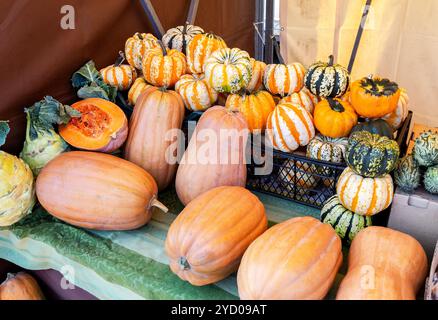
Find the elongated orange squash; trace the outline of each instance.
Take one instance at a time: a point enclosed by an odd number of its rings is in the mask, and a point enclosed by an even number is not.
[[[245,186],[247,171],[245,161],[245,148],[249,132],[247,123],[242,114],[233,110],[228,110],[221,106],[214,106],[204,112],[199,121],[178,168],[176,178],[176,191],[180,200],[185,205],[201,194],[215,187],[222,186]]]
[[[73,225],[85,228],[100,230],[126,230],[135,229],[144,225],[151,219],[152,207],[156,206],[165,211],[167,210],[157,199],[158,188],[152,176],[142,168],[126,160],[110,155],[100,153],[79,151],[74,151],[61,154],[45,166],[38,177],[36,184],[36,191],[39,202],[48,212],[57,218]]]
[[[265,231],[267,227],[267,219],[263,204],[257,197],[247,190],[241,187],[224,186],[211,189],[198,197],[188,204],[171,225],[166,240],[166,252],[169,257],[171,270],[182,279],[198,286],[214,283],[225,278],[237,269],[243,254],[252,241]]]
[[[30,275],[24,272],[19,272],[16,274],[8,274],[6,279],[0,286],[0,300],[45,300],[44,296],[38,284],[34,278]]]
[[[423,284],[427,273],[427,258],[423,248],[413,237],[398,231],[383,227],[371,226],[361,231],[354,239],[350,248],[348,263],[348,271],[341,283],[336,298],[340,300],[415,300],[416,294]]]
[[[238,271],[237,280],[239,295],[242,300],[276,299],[281,300],[321,299],[325,297],[332,284],[342,262],[341,241],[331,226],[324,224],[312,217],[297,217],[273,226],[251,244],[245,253]]]
[[[182,125],[185,110],[181,96],[174,91],[154,87],[146,90],[139,98],[135,106],[133,114],[130,121],[130,130],[125,149],[125,158],[143,168],[151,174],[157,183],[159,191],[165,189],[173,179],[175,175],[177,167],[177,159],[172,159],[175,155],[176,149],[171,146],[177,147],[180,136],[178,132]]]

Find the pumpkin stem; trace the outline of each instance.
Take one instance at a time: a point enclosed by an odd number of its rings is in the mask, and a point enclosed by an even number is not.
[[[158,208],[165,213],[169,212],[168,211],[168,208],[163,204],[155,198],[151,201],[150,206],[151,207],[156,207]]]
[[[163,56],[166,56],[167,55],[167,51],[164,45],[161,40],[158,40],[158,42],[162,50]]]
[[[345,109],[344,108],[341,103],[337,100],[331,98],[327,98],[327,100],[331,109],[337,112],[344,112]]]
[[[140,40],[143,40],[144,39],[142,34],[138,32],[136,34]]]
[[[187,20],[184,25],[182,33],[183,35],[183,42],[184,40],[185,37],[184,37],[187,33],[187,27],[189,23]]]
[[[191,267],[186,258],[184,257],[180,257],[179,260],[179,265],[181,270],[189,270]]]
[[[114,66],[120,66],[125,60],[125,56],[123,52],[121,51],[119,51],[118,56],[114,64]]]
[[[333,55],[329,55],[329,60],[328,64],[329,66],[333,66],[334,62],[334,56]]]

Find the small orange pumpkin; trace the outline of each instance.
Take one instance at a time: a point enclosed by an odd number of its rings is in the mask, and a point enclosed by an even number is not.
[[[19,272],[16,274],[8,274],[6,279],[0,286],[0,300],[45,300],[44,296],[36,280],[30,275],[24,272]]]
[[[125,44],[125,55],[127,60],[129,64],[139,70],[142,70],[142,60],[146,50],[153,48],[159,47],[158,40],[155,36],[149,33],[142,33],[136,32],[132,37],[128,38]]]
[[[301,63],[294,63],[290,64],[271,64],[267,65],[265,70],[263,79],[265,88],[274,95],[278,94],[284,97],[291,94],[295,92],[299,92],[303,88],[304,84],[304,78],[306,71],[304,67]]]
[[[258,91],[254,93],[247,95],[245,94],[241,95],[237,94],[233,94],[229,95],[226,101],[225,107],[230,110],[236,110],[241,112],[245,118],[248,124],[248,127],[251,132],[260,131],[265,129],[267,120],[270,113],[274,110],[275,106],[274,100],[269,92],[265,91]]]
[[[357,124],[358,118],[352,106],[346,101],[341,100],[337,98],[324,99],[317,104],[314,111],[314,122],[315,126],[322,135],[333,138],[339,138],[348,136],[353,127]]]
[[[128,135],[128,121],[123,111],[118,106],[111,102],[100,98],[89,98],[74,103],[71,107],[81,112],[81,117],[71,118],[68,124],[59,126],[59,133],[66,142],[79,149],[110,153],[118,149],[125,141]]]
[[[137,73],[134,67],[126,64],[122,64],[125,59],[122,51],[118,54],[120,55],[115,64],[104,68],[100,70],[100,74],[101,74],[104,81],[106,83],[117,88],[118,90],[123,91],[129,89],[137,77]]]
[[[400,90],[397,84],[387,79],[369,76],[353,82],[350,88],[350,100],[353,107],[360,116],[367,118],[379,118],[391,113],[396,109],[400,94]]]
[[[246,87],[246,90],[250,92],[254,92],[262,89],[263,85],[263,76],[266,65],[264,62],[253,59],[255,58],[250,58],[250,60],[252,68],[252,75],[251,79],[249,83]]]
[[[131,105],[135,105],[137,100],[141,93],[142,93],[147,89],[152,87],[152,85],[148,84],[143,77],[140,77],[135,80],[130,89],[128,93],[128,101]]]
[[[210,86],[208,82],[204,77],[204,75],[194,75],[186,74],[181,77],[175,85],[175,89],[181,96],[184,102],[185,107],[189,110],[194,111],[203,111],[207,109],[213,105],[216,101],[218,97],[218,93]]]
[[[186,71],[186,62],[185,55],[176,49],[166,49],[160,40],[159,42],[161,47],[147,50],[145,53],[142,64],[143,68],[143,75],[146,81],[155,86],[172,87]]]
[[[216,35],[209,33],[195,35],[189,42],[186,49],[187,60],[187,71],[190,73],[204,73],[204,63],[209,56],[215,51],[222,48],[226,48],[227,46],[224,40],[220,37]]]

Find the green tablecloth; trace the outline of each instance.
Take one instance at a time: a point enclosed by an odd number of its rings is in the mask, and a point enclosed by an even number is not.
[[[24,268],[33,270],[54,269],[63,273],[66,279],[101,299],[238,299],[235,275],[213,285],[197,287],[181,280],[169,270],[167,257],[164,250],[164,243],[169,226],[183,207],[178,200],[174,191],[169,191],[160,195],[160,200],[171,210],[166,214],[155,210],[152,220],[144,227],[135,231],[109,232],[83,230],[63,223],[49,215],[41,208],[36,208],[33,214],[12,227],[0,229],[0,258],[8,260]],[[271,225],[293,217],[307,215],[318,217],[318,210],[263,194],[256,193],[265,205],[269,221]],[[328,297],[332,297],[337,284],[342,276],[342,271],[338,276],[333,290]]]

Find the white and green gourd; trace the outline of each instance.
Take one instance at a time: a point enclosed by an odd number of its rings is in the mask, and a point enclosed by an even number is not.
[[[438,165],[434,165],[436,166],[432,166],[427,169],[424,175],[424,186],[427,191],[433,194],[438,194]]]
[[[414,159],[412,155],[408,155],[400,159],[394,172],[394,176],[396,185],[406,192],[411,192],[415,190],[419,186],[421,174],[420,173],[420,169],[418,165]]]
[[[356,214],[351,211],[347,209],[340,203],[337,195],[334,195],[327,200],[321,210],[320,216],[320,220],[324,223],[331,225],[339,236],[346,244],[350,244],[353,240],[356,235],[363,229],[367,227],[372,225],[372,220],[370,216],[364,216]]]
[[[428,132],[423,132],[420,136],[416,138],[413,149],[413,156],[416,161],[420,166],[424,166],[429,167],[438,164],[438,134],[431,131],[426,131]]]
[[[189,42],[195,35],[204,33],[204,31],[201,27],[193,25],[187,23],[184,25],[178,26],[170,29],[164,34],[162,39],[163,43],[167,48],[171,49],[175,49],[181,52],[186,53],[186,47]]]
[[[314,159],[326,161],[336,163],[343,163],[344,159],[346,148],[348,144],[348,138],[332,138],[317,134],[308,144],[306,153],[307,157]]]

